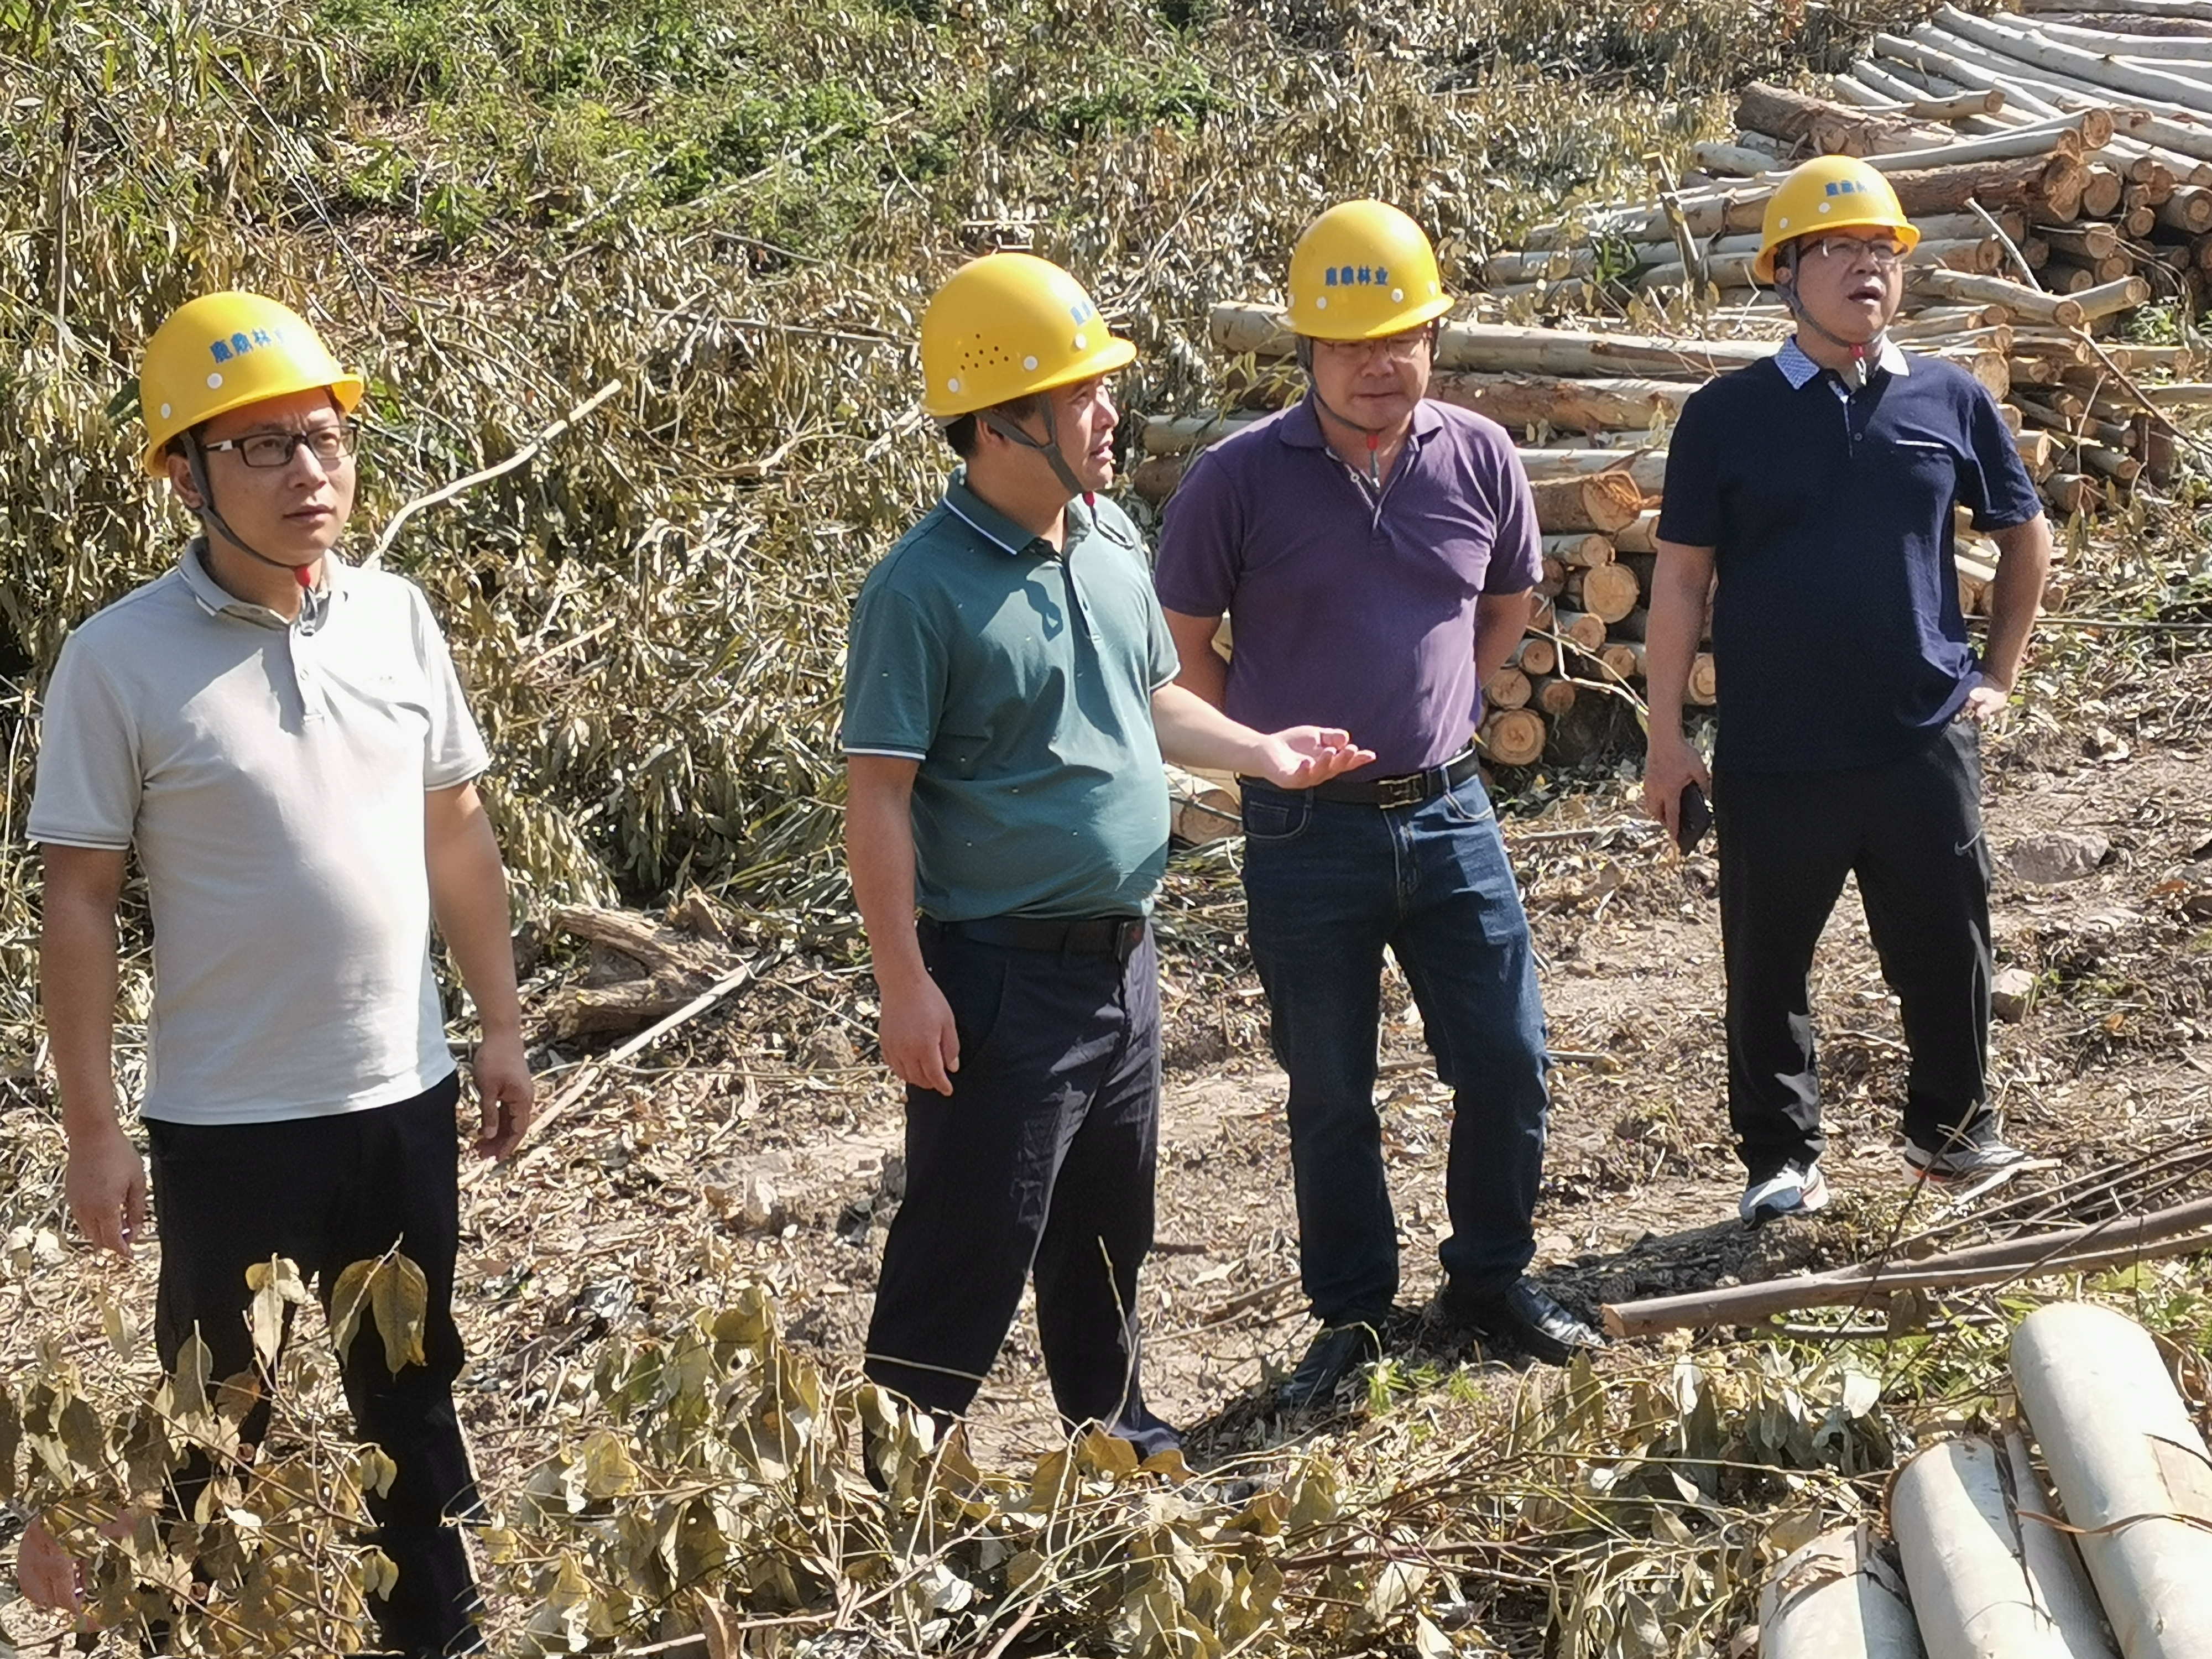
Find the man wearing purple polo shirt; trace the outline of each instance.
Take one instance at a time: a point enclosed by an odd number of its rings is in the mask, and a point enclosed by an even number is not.
[[[1533,501],[1506,434],[1489,420],[1425,399],[1436,321],[1449,307],[1431,247],[1418,224],[1387,204],[1340,204],[1307,228],[1291,258],[1290,312],[1312,389],[1305,401],[1203,452],[1168,507],[1155,581],[1192,690],[1261,729],[1313,721],[1358,730],[1378,758],[1361,774],[1300,791],[1244,781],[1245,881],[1254,958],[1271,1004],[1273,1047],[1286,1072],[1304,1287],[1322,1329],[1280,1394],[1285,1407],[1318,1405],[1380,1350],[1377,1332],[1399,1289],[1398,1247],[1374,1098],[1382,953],[1388,945],[1410,981],[1442,1079],[1455,1089],[1439,1311],[1454,1322],[1556,1364],[1601,1339],[1527,1279],[1547,1108],[1545,1024],[1526,921],[1468,739],[1480,715],[1480,688],[1522,635],[1541,562]],[[1234,624],[1234,660],[1225,665],[1210,645],[1224,611]]]

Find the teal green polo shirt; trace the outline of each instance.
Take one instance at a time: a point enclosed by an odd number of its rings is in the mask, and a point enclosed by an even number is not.
[[[1152,693],[1175,678],[1179,661],[1156,597],[1139,532],[1112,502],[1086,496],[1069,504],[1064,555],[990,507],[966,487],[964,470],[955,473],[940,501],[867,575],[853,615],[841,742],[846,754],[897,757],[919,763],[912,805],[919,908],[940,921],[999,915],[1073,917],[1146,912],[1166,862],[1169,803],[1150,704]]]

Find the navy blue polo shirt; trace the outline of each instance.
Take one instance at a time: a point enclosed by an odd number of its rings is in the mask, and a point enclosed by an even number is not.
[[[1977,529],[2003,530],[2038,517],[2042,505],[1990,394],[1963,368],[1887,347],[1863,390],[1815,364],[1791,340],[1778,356],[1720,377],[1687,398],[1670,445],[1658,534],[1666,540],[1717,551],[1713,638],[1719,698],[1717,768],[1749,772],[1832,770],[1878,764],[1913,751],[1959,713],[1979,672],[1960,608],[1954,541],[1954,504],[1966,505]]]

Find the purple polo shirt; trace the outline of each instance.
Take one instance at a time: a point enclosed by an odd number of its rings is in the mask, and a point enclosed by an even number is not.
[[[1307,724],[1341,727],[1376,753],[1372,775],[1395,775],[1434,766],[1462,750],[1481,714],[1474,638],[1478,597],[1526,592],[1541,578],[1540,537],[1528,483],[1504,428],[1480,415],[1428,400],[1417,405],[1410,442],[1379,494],[1327,446],[1310,398],[1200,452],[1167,506],[1154,581],[1163,606],[1190,616],[1231,616],[1234,641],[1224,705],[1229,716],[1263,732]]]

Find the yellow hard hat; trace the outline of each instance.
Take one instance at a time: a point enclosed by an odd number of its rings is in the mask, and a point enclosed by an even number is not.
[[[158,329],[147,344],[140,379],[140,398],[149,439],[143,465],[152,475],[163,472],[165,448],[177,434],[232,410],[305,390],[327,388],[343,412],[350,413],[363,398],[364,380],[340,367],[309,323],[289,307],[264,295],[228,290],[203,296],[181,307]]]
[[[1091,379],[1129,364],[1137,355],[1133,343],[1113,336],[1086,291],[1069,273],[1048,261],[1019,252],[998,252],[975,258],[957,270],[933,295],[921,325],[921,352],[925,380],[924,409],[945,422],[1038,392]]]
[[[1321,215],[1304,232],[1291,253],[1288,297],[1291,328],[1298,335],[1327,340],[1357,341],[1402,332],[1443,314],[1450,307],[1431,241],[1417,222],[1400,210],[1382,201],[1360,199],[1340,204]]]
[[[1908,252],[1919,242],[1919,233],[1910,222],[1888,179],[1862,160],[1842,156],[1822,156],[1802,164],[1787,176],[1767,199],[1764,212],[1760,248],[1753,264],[1753,276],[1763,284],[1773,283],[1777,251],[1793,239],[1838,228],[1877,228],[1890,230]]]

